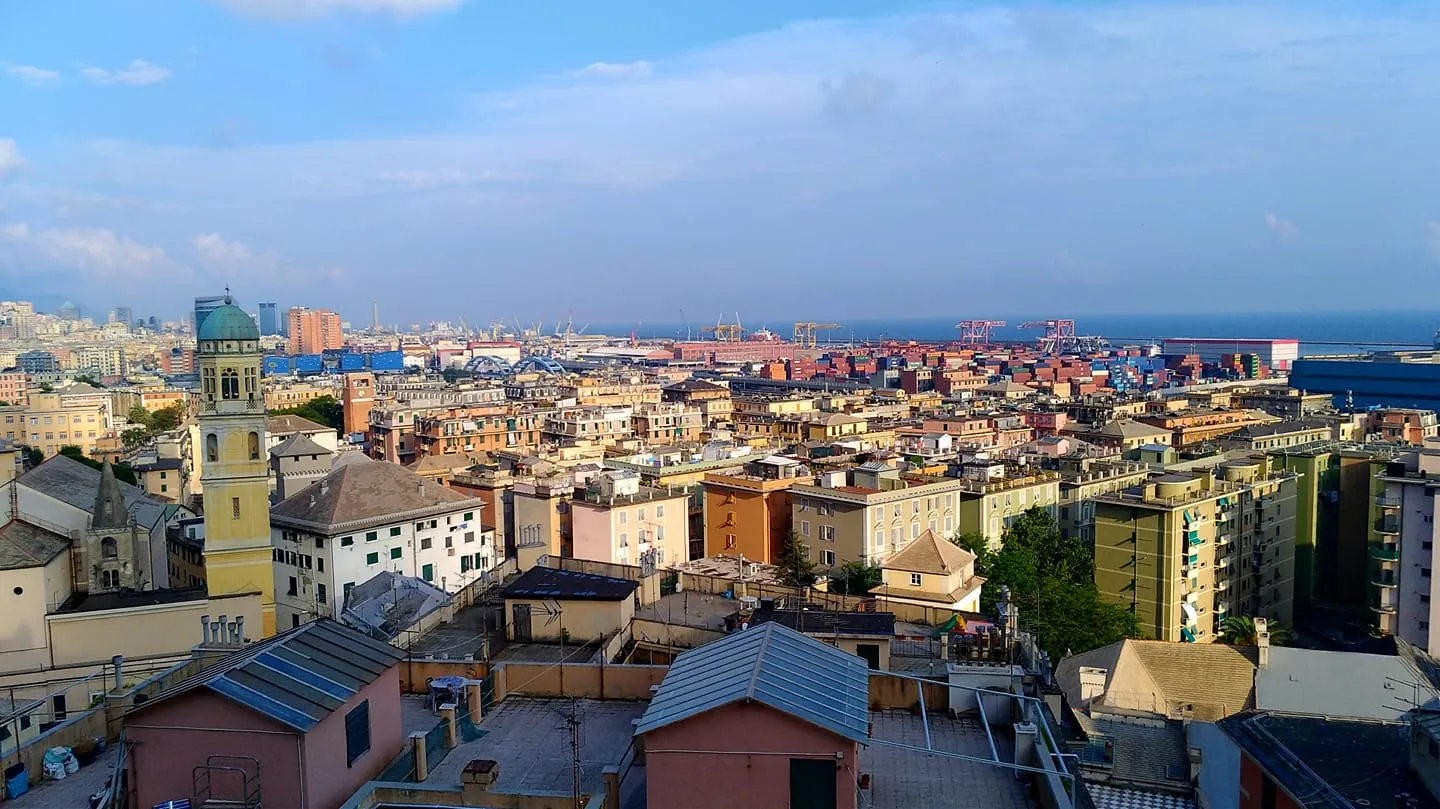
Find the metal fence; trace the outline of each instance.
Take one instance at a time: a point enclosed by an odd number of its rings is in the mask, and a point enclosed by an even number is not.
[[[891,641],[891,656],[929,658],[939,658],[941,640],[935,639],[917,640],[913,639],[897,639]]]

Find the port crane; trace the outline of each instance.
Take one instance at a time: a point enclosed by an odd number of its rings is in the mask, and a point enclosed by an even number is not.
[[[737,311],[735,324],[723,323],[723,312],[719,317],[715,326],[706,326],[701,328],[702,335],[707,334],[713,335],[715,340],[721,342],[742,342],[744,331]]]
[[[1037,346],[1042,353],[1051,354],[1071,352],[1090,352],[1102,350],[1108,346],[1108,342],[1101,336],[1081,336],[1076,334],[1074,319],[1049,319],[1041,321],[1029,321],[1021,324],[1021,329],[1045,329],[1045,334],[1037,340]]]
[[[795,322],[793,328],[793,341],[802,348],[816,348],[818,344],[817,331],[830,330],[843,328],[842,324],[834,323],[804,322]]]
[[[956,324],[956,328],[960,331],[960,342],[967,346],[987,346],[990,341],[992,329],[1005,327],[1007,323],[1003,320],[965,320]]]

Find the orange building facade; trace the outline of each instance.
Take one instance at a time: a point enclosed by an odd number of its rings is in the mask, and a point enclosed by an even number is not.
[[[708,474],[702,479],[705,556],[727,555],[732,556],[743,555],[746,560],[770,564],[779,558],[785,541],[792,531],[790,487],[796,479],[768,479],[745,475]]]

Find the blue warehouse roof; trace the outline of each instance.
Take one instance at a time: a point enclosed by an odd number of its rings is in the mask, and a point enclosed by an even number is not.
[[[205,688],[304,734],[403,659],[402,651],[333,621],[322,618],[243,649],[136,708],[137,712],[192,690]]]
[[[657,693],[636,727],[637,736],[733,703],[757,702],[848,739],[864,743],[868,738],[869,667],[860,657],[813,639],[775,622],[734,633],[719,641],[681,654],[672,664]]]

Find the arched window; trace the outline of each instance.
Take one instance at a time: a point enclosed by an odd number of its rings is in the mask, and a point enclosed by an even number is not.
[[[221,386],[222,398],[226,400],[238,400],[240,395],[239,382],[239,377],[235,370],[231,368],[227,368],[222,371],[221,376]]]
[[[101,582],[102,588],[107,590],[118,589],[119,585],[119,571],[111,569],[101,570]]]
[[[118,552],[117,541],[111,537],[107,537],[101,540],[101,552],[102,558],[109,559],[117,558]]]
[[[249,460],[258,460],[260,457],[260,441],[258,433],[253,431],[248,434]]]
[[[217,435],[213,433],[209,433],[206,437],[206,462],[218,462],[218,439]]]

